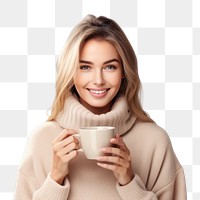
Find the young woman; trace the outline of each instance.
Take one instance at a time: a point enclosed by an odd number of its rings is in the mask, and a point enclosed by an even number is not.
[[[141,84],[138,73],[136,56],[132,47],[122,30],[114,21],[105,17],[97,17],[89,15],[73,29],[59,58],[57,68],[56,95],[48,121],[35,130],[31,137],[22,163],[19,170],[15,199],[20,200],[95,200],[168,200],[186,200],[186,193],[184,172],[176,157],[167,133],[161,128],[157,126],[141,107],[139,96]],[[78,140],[73,136],[77,131],[79,127],[106,125],[116,127],[116,137],[110,140],[112,146],[100,150],[106,154],[94,160],[89,160],[79,151],[80,145]]]

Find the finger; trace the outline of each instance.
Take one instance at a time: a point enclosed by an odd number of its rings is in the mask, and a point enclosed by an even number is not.
[[[116,145],[120,147],[120,149],[121,149],[129,154],[130,154],[130,151],[127,147],[125,143],[122,138],[121,138],[119,134],[116,134],[116,138],[112,138],[111,141],[111,143]]]
[[[64,148],[62,148],[59,152],[58,150],[56,154],[60,157],[60,158],[65,155],[66,155],[75,150],[78,150],[79,149],[79,145],[73,142],[74,143],[71,143],[67,146]]]
[[[110,164],[106,163],[99,163],[98,161],[97,165],[103,168],[110,170],[114,172],[123,173],[127,170],[126,169],[120,166]]]
[[[132,160],[131,159],[130,155],[126,152],[120,149],[120,148],[111,147],[107,147],[102,149],[101,150],[102,154],[103,153],[115,155],[115,156],[120,157],[128,161]]]
[[[102,157],[98,157],[97,160],[101,162],[105,162],[113,164],[120,166],[124,168],[128,168],[130,167],[130,163],[127,161],[119,157],[107,156],[100,156]]]
[[[60,151],[61,150],[70,144],[74,142],[74,143],[78,144],[80,143],[71,136],[69,137],[68,137],[65,139],[59,142],[55,142],[53,146],[53,149],[56,151]]]
[[[119,148],[107,147],[108,148],[103,148],[102,151],[104,153],[114,155],[111,157],[118,157],[123,159],[123,163],[125,161],[131,162],[131,158],[130,154],[124,151]]]
[[[71,135],[76,134],[76,131],[71,129],[64,129],[53,142],[56,143],[54,142],[59,142]]]
[[[61,157],[63,158],[61,158],[64,163],[67,163],[71,160],[78,155],[78,152],[75,150],[71,151],[70,153],[63,156]]]
[[[67,153],[68,153],[74,150],[78,150],[79,149],[79,145],[77,143],[73,142],[71,143],[67,146],[64,148]]]
[[[56,152],[60,151],[65,148],[69,146],[69,145],[74,143],[77,148],[79,148],[79,141],[73,137],[71,136],[65,139],[60,142],[55,143],[53,147],[53,148]]]
[[[73,142],[77,144],[79,144],[79,140],[76,138],[72,136],[70,136],[68,137],[62,141],[60,142],[59,143],[64,147],[68,145]]]

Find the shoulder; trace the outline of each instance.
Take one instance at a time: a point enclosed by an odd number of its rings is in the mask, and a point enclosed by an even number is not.
[[[127,145],[135,158],[140,164],[144,162],[151,163],[153,159],[155,164],[155,165],[160,164],[160,166],[163,161],[164,160],[168,160],[171,165],[178,163],[176,159],[170,139],[169,135],[167,133],[164,129],[153,123],[151,123],[137,122],[127,135],[125,139]]]
[[[126,134],[128,135],[132,138],[129,139],[132,140],[135,144],[139,144],[141,147],[141,145],[145,147],[145,146],[147,147],[148,146],[152,148],[155,147],[167,148],[171,143],[169,136],[165,130],[156,124],[155,123],[137,122],[136,123],[132,129],[130,130],[130,134]]]
[[[167,139],[168,141],[169,137],[166,131],[155,123],[138,122],[136,123],[134,128],[136,132],[139,132],[141,137],[146,137],[150,138],[150,137],[154,139],[160,139],[158,140],[162,139],[165,140]]]
[[[52,134],[55,135],[59,132],[63,130],[64,129],[60,126],[59,125],[58,123],[54,121],[49,121],[51,122],[46,122],[42,124],[41,124],[38,126],[33,130],[31,135],[34,137],[44,137],[52,135]]]
[[[142,133],[150,134],[152,136],[165,136],[167,135],[166,131],[155,123],[141,122],[136,122],[135,126],[134,127],[135,131],[140,131]]]
[[[152,123],[137,122],[130,132],[130,137],[126,139],[129,143],[129,147],[131,152],[132,158],[134,161],[135,166],[135,170],[145,183],[148,181],[145,176],[149,172],[148,178],[151,183],[156,183],[154,190],[159,190],[162,186],[163,188],[172,181],[177,175],[177,170],[181,169],[181,166],[174,152],[169,136],[165,130],[156,124]]]
[[[41,157],[45,155],[48,155],[51,150],[52,146],[52,142],[56,136],[60,134],[60,133],[63,129],[55,122],[46,122],[38,126],[33,130],[28,139],[27,144],[25,150],[24,159],[29,160],[29,159],[33,159],[33,157]]]
[[[34,175],[36,169],[37,167],[37,170],[42,167],[44,170],[44,167],[47,171],[49,170],[49,166],[51,166],[52,152],[52,142],[55,137],[63,130],[56,122],[46,122],[36,127],[31,133],[26,146],[22,161],[20,165],[20,171],[24,173],[25,175],[30,177],[30,176]]]
[[[53,122],[46,122],[42,124],[41,124],[34,129],[31,134],[28,140],[29,145],[34,146],[38,146],[40,144],[46,144],[51,143],[53,139],[57,137],[63,129],[63,128],[59,126],[57,122],[51,121]]]

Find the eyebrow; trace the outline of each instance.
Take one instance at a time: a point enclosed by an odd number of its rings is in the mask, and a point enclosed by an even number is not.
[[[121,62],[117,59],[111,59],[109,60],[104,62],[103,64],[107,64],[112,62],[116,62],[120,63]],[[81,60],[79,61],[80,63],[93,64],[92,62],[84,60]]]

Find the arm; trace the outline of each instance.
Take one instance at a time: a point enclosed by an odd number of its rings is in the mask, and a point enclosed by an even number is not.
[[[54,199],[61,200],[66,200],[68,196],[70,188],[70,185],[68,179],[66,178],[63,184],[63,185],[58,184],[58,183],[51,178],[50,173],[47,178],[41,188],[35,192],[33,196],[33,200],[56,200]]]
[[[186,200],[187,198],[185,183],[184,173],[182,168],[181,168],[177,170],[175,178],[171,182],[160,189],[161,190],[155,191],[147,191],[147,189],[141,179],[138,175],[135,175],[134,179],[128,184],[124,186],[120,186],[117,182],[117,189],[120,195],[123,200],[144,200],[142,199],[149,200],[177,200],[181,199],[182,200]]]
[[[59,138],[63,137],[63,139],[69,138],[66,132],[54,125],[47,123],[36,130],[32,135],[27,146],[25,154],[19,170],[16,189],[15,194],[15,200],[19,200],[23,199],[30,200],[56,200],[66,200],[68,196],[70,188],[70,184],[67,178],[66,170],[69,162],[63,164],[59,158],[55,156],[56,152],[54,150],[54,146],[57,142],[61,144],[63,140]],[[65,173],[57,180],[54,179],[54,176],[51,176],[51,172],[58,172],[59,165],[61,169],[64,169]],[[59,182],[62,178],[62,184]],[[58,177],[56,173],[53,174]],[[52,140],[53,141],[53,148],[52,145]],[[68,149],[71,151],[73,149]],[[59,141],[56,140],[59,139]],[[57,174],[60,175],[60,173]]]
[[[144,184],[138,175],[135,175],[134,179],[128,184],[124,186],[120,186],[118,182],[116,186],[116,187],[120,195],[123,200],[158,200],[157,196],[154,192],[150,191],[147,191],[147,190]],[[169,198],[168,200],[170,200]]]
[[[100,164],[100,166],[113,171],[118,181],[117,186],[116,186],[120,196],[124,200],[158,200],[180,200],[186,200],[186,192],[184,175],[183,170],[176,157],[172,148],[171,143],[167,134],[160,134],[156,136],[155,141],[145,140],[148,142],[143,144],[147,150],[141,148],[142,141],[138,142],[139,148],[134,148],[131,158],[133,165],[132,169],[134,174],[134,178],[130,181],[124,182],[126,184],[123,184],[122,180],[129,180],[127,175],[132,173],[128,173],[124,176],[124,170],[126,168],[125,164],[127,160],[124,152],[130,152],[125,148],[125,143],[118,144],[120,151],[114,152],[116,148],[109,148],[111,153],[113,153],[116,155],[107,156],[100,161],[108,161],[112,163],[109,165]],[[116,176],[116,168],[119,169],[118,173],[121,176]],[[119,156],[122,159],[118,159]],[[120,171],[120,167],[123,170]],[[123,179],[123,177],[127,179]]]
[[[62,200],[66,200],[70,189],[70,185],[67,179],[65,181],[64,185],[62,186],[55,182],[50,176],[50,174],[48,175],[46,179],[42,185],[39,189],[30,182],[29,178],[24,175],[23,173],[19,172],[18,177],[14,200],[20,200],[24,199],[29,200],[53,200],[57,199]]]
[[[124,200],[157,200],[157,196],[153,192],[149,191],[145,188],[145,186],[138,175],[134,174],[133,169],[131,165],[131,159],[130,152],[126,145],[120,136],[117,133],[116,138],[111,138],[111,143],[116,146],[112,147],[103,148],[102,151],[103,152],[111,155],[107,156],[102,156],[98,158],[99,163],[97,163],[99,166],[109,170],[113,171],[114,176],[117,178],[117,182],[116,187],[119,193],[120,197]]]

